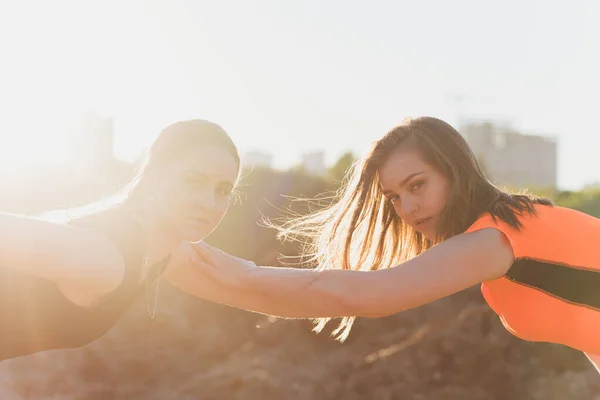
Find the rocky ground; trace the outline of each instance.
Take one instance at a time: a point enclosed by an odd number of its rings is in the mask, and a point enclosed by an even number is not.
[[[50,352],[0,363],[0,394],[2,399],[201,399],[320,399],[402,399],[425,400],[445,399],[494,400],[589,400],[600,399],[600,378],[582,354],[559,346],[527,343],[509,335],[481,298],[478,287],[423,307],[383,319],[359,319],[347,341],[341,344],[329,337],[328,333],[312,334],[310,322],[295,320],[270,320],[263,316],[199,301],[182,294],[173,288],[164,286],[158,315],[154,322],[148,319],[143,297],[134,305],[115,328],[105,337],[82,349]]]

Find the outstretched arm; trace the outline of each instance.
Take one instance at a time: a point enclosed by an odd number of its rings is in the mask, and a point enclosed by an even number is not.
[[[190,267],[190,274],[181,274],[171,281],[191,294],[217,302],[252,311],[288,318],[310,318],[352,316],[381,317],[422,305],[458,292],[480,282],[504,275],[513,261],[512,251],[501,233],[493,229],[485,229],[472,233],[460,235],[443,242],[415,258],[392,268],[375,271],[326,270],[321,271],[287,268],[259,267],[201,244],[196,248],[201,259]]]
[[[82,305],[115,289],[121,281],[124,271],[124,264],[118,249],[98,233],[40,219],[12,214],[0,213],[0,265],[30,275],[47,279],[56,283],[71,300]]]

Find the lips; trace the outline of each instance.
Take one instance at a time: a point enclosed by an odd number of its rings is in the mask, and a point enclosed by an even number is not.
[[[414,221],[415,226],[420,226],[427,222],[431,220],[431,217],[427,217],[429,218],[424,218],[416,220],[415,219],[415,223]]]

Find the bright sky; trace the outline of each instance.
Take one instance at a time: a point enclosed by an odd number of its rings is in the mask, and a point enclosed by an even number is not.
[[[466,97],[461,107],[464,116],[487,116],[512,121],[514,126],[527,132],[554,135],[559,138],[559,186],[573,188],[600,179],[600,133],[596,119],[600,87],[600,4],[597,0],[543,1],[526,0],[484,1],[478,0],[382,1],[317,0],[207,1],[155,1],[40,1],[0,2],[0,102],[3,111],[0,115],[0,156],[5,160],[27,162],[44,157],[58,157],[67,139],[63,117],[79,110],[94,110],[116,117],[116,155],[131,161],[149,144],[162,126],[179,118],[208,118],[226,127],[242,150],[260,149],[274,153],[276,165],[285,166],[299,161],[301,152],[324,148],[330,162],[347,149],[360,152],[406,116],[433,115],[457,124],[457,107],[451,100],[457,93]],[[41,141],[38,151],[30,148],[33,140]]]

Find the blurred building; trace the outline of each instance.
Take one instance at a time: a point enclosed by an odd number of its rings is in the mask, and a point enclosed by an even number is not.
[[[600,190],[600,181],[596,182],[592,182],[588,183],[583,186],[583,190]]]
[[[465,137],[487,174],[489,179],[499,186],[509,186],[515,188],[557,188],[557,141],[553,138],[536,135],[527,135],[516,131],[508,126],[490,122],[467,122],[461,128],[461,132]]]
[[[271,167],[273,162],[273,155],[269,153],[258,151],[249,151],[242,156],[242,168],[249,168],[258,166],[263,167]]]
[[[314,152],[306,153],[302,155],[302,166],[305,171],[310,174],[318,176],[325,176],[328,170],[326,165],[325,158],[325,151],[316,151]]]

